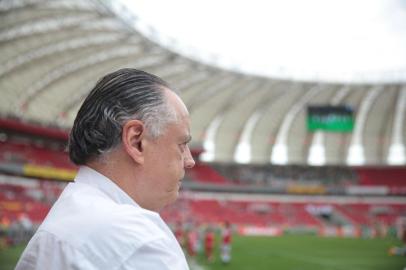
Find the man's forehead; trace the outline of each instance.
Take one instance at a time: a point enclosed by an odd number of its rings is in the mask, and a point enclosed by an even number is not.
[[[189,115],[188,109],[182,100],[176,93],[171,90],[166,88],[164,91],[169,103],[173,106],[179,118],[180,117],[188,117]]]

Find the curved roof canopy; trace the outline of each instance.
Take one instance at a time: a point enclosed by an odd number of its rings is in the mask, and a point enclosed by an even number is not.
[[[123,67],[133,67],[151,72],[165,79],[178,90],[189,109],[192,119],[193,145],[204,145],[205,152],[201,157],[207,161],[265,164],[360,165],[406,165],[404,139],[406,132],[405,118],[406,98],[406,85],[401,83],[329,83],[318,81],[299,81],[256,76],[212,66],[171,51],[132,27],[108,7],[97,1],[64,0],[56,1],[34,0],[2,0],[0,6],[0,112],[3,117],[16,117],[26,121],[69,128],[82,101],[101,75]],[[353,133],[309,133],[306,128],[306,109],[309,104],[347,104],[356,110],[356,123]]]

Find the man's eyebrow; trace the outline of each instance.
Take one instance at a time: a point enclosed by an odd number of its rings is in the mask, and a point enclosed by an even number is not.
[[[184,140],[186,142],[184,143],[188,143],[192,140],[192,136],[191,135],[187,135]]]

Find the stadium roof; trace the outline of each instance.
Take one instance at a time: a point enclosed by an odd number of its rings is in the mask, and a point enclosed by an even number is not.
[[[406,109],[406,84],[398,82],[387,83],[329,83],[318,81],[298,81],[245,74],[209,65],[170,50],[134,28],[121,16],[99,1],[60,0],[56,1],[34,0],[2,0],[0,4],[0,111],[1,117],[12,117],[27,121],[69,128],[82,101],[98,78],[107,73],[122,67],[133,67],[149,71],[162,77],[179,90],[191,113],[193,145],[204,145],[205,151],[202,157],[208,161],[272,164],[353,165],[404,165],[406,161],[404,143],[406,131],[405,119]],[[346,104],[356,109],[356,123],[354,131],[350,134],[306,132],[306,109],[308,104]]]

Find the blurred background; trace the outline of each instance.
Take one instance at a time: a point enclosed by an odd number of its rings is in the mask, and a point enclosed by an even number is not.
[[[171,227],[187,254],[192,269],[383,269],[392,270],[406,268],[406,27],[406,2],[401,0],[309,1],[235,1],[47,0],[1,0],[0,5],[0,269],[13,269],[26,244],[44,218],[66,184],[75,177],[77,169],[69,160],[66,149],[69,130],[81,103],[100,77],[119,68],[132,67],[153,73],[168,81],[180,94],[191,113],[192,153],[197,163],[187,174],[178,201],[160,214]],[[221,254],[226,244],[231,245],[231,261]]]

